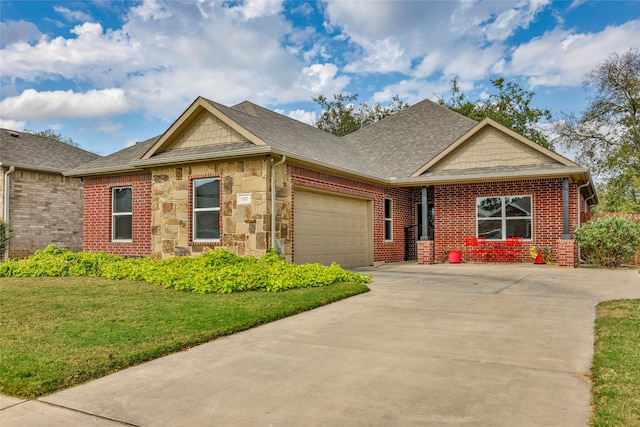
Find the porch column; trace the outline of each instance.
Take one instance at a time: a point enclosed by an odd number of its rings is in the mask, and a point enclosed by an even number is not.
[[[428,187],[424,185],[421,189],[421,210],[422,210],[421,214],[422,219],[421,224],[421,231],[420,240],[429,240],[429,236],[430,236],[428,228],[429,221],[428,196]]]
[[[562,181],[563,207],[563,231],[562,240],[571,240],[570,222],[569,201],[569,183],[568,178],[563,178]]]

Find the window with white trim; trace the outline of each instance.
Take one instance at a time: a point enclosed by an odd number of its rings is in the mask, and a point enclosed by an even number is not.
[[[132,241],[132,187],[117,187],[112,189],[112,241]]]
[[[476,208],[477,210],[476,220],[477,224],[477,237],[483,237],[487,239],[498,240],[503,240],[509,237],[520,237],[524,239],[531,239],[532,227],[532,196],[504,196],[502,197],[485,197],[477,198]]]
[[[193,241],[210,242],[220,241],[220,182],[219,178],[206,178],[192,180],[193,204],[192,233]]]
[[[384,204],[385,210],[384,214],[385,228],[385,235],[384,237],[385,241],[393,241],[393,203],[392,199],[385,198],[385,202]]]

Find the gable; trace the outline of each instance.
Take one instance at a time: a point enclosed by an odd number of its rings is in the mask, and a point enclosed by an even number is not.
[[[248,139],[216,117],[207,111],[202,111],[189,127],[182,133],[168,149],[173,149],[190,148],[208,145],[231,143],[251,143]]]
[[[504,166],[509,166],[541,164],[553,164],[557,162],[540,151],[522,143],[517,139],[491,126],[486,126],[431,167],[430,171],[450,170]]]

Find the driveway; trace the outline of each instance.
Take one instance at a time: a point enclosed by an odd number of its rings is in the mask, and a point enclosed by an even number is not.
[[[139,426],[393,426],[585,426],[589,418],[590,385],[587,380],[592,355],[594,308],[599,301],[618,298],[640,298],[640,276],[637,271],[611,271],[527,265],[436,265],[395,264],[360,270],[374,275],[370,292],[172,355],[31,402],[2,398],[1,426],[112,426],[125,424]]]

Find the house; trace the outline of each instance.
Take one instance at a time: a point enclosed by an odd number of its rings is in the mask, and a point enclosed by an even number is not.
[[[485,235],[497,241],[513,236],[523,236],[526,247],[519,261],[524,261],[530,244],[549,246],[561,265],[574,266],[577,262],[577,250],[573,232],[579,221],[579,214],[597,201],[588,170],[491,120],[477,122],[427,100],[341,138],[245,101],[231,108],[199,97],[163,134],[67,172],[69,176],[84,178],[85,187],[84,250],[135,256],[165,257],[198,254],[208,248],[225,248],[242,255],[262,255],[272,247],[291,262],[337,262],[346,267],[416,259],[424,265],[440,261],[447,248],[463,249],[465,237]]]
[[[13,237],[4,253],[4,258],[24,257],[28,256],[52,243],[76,251],[82,250],[83,186],[81,178],[64,176],[62,172],[101,157],[100,156],[51,138],[0,128],[0,178],[2,213],[2,220],[10,224],[9,232]]]

